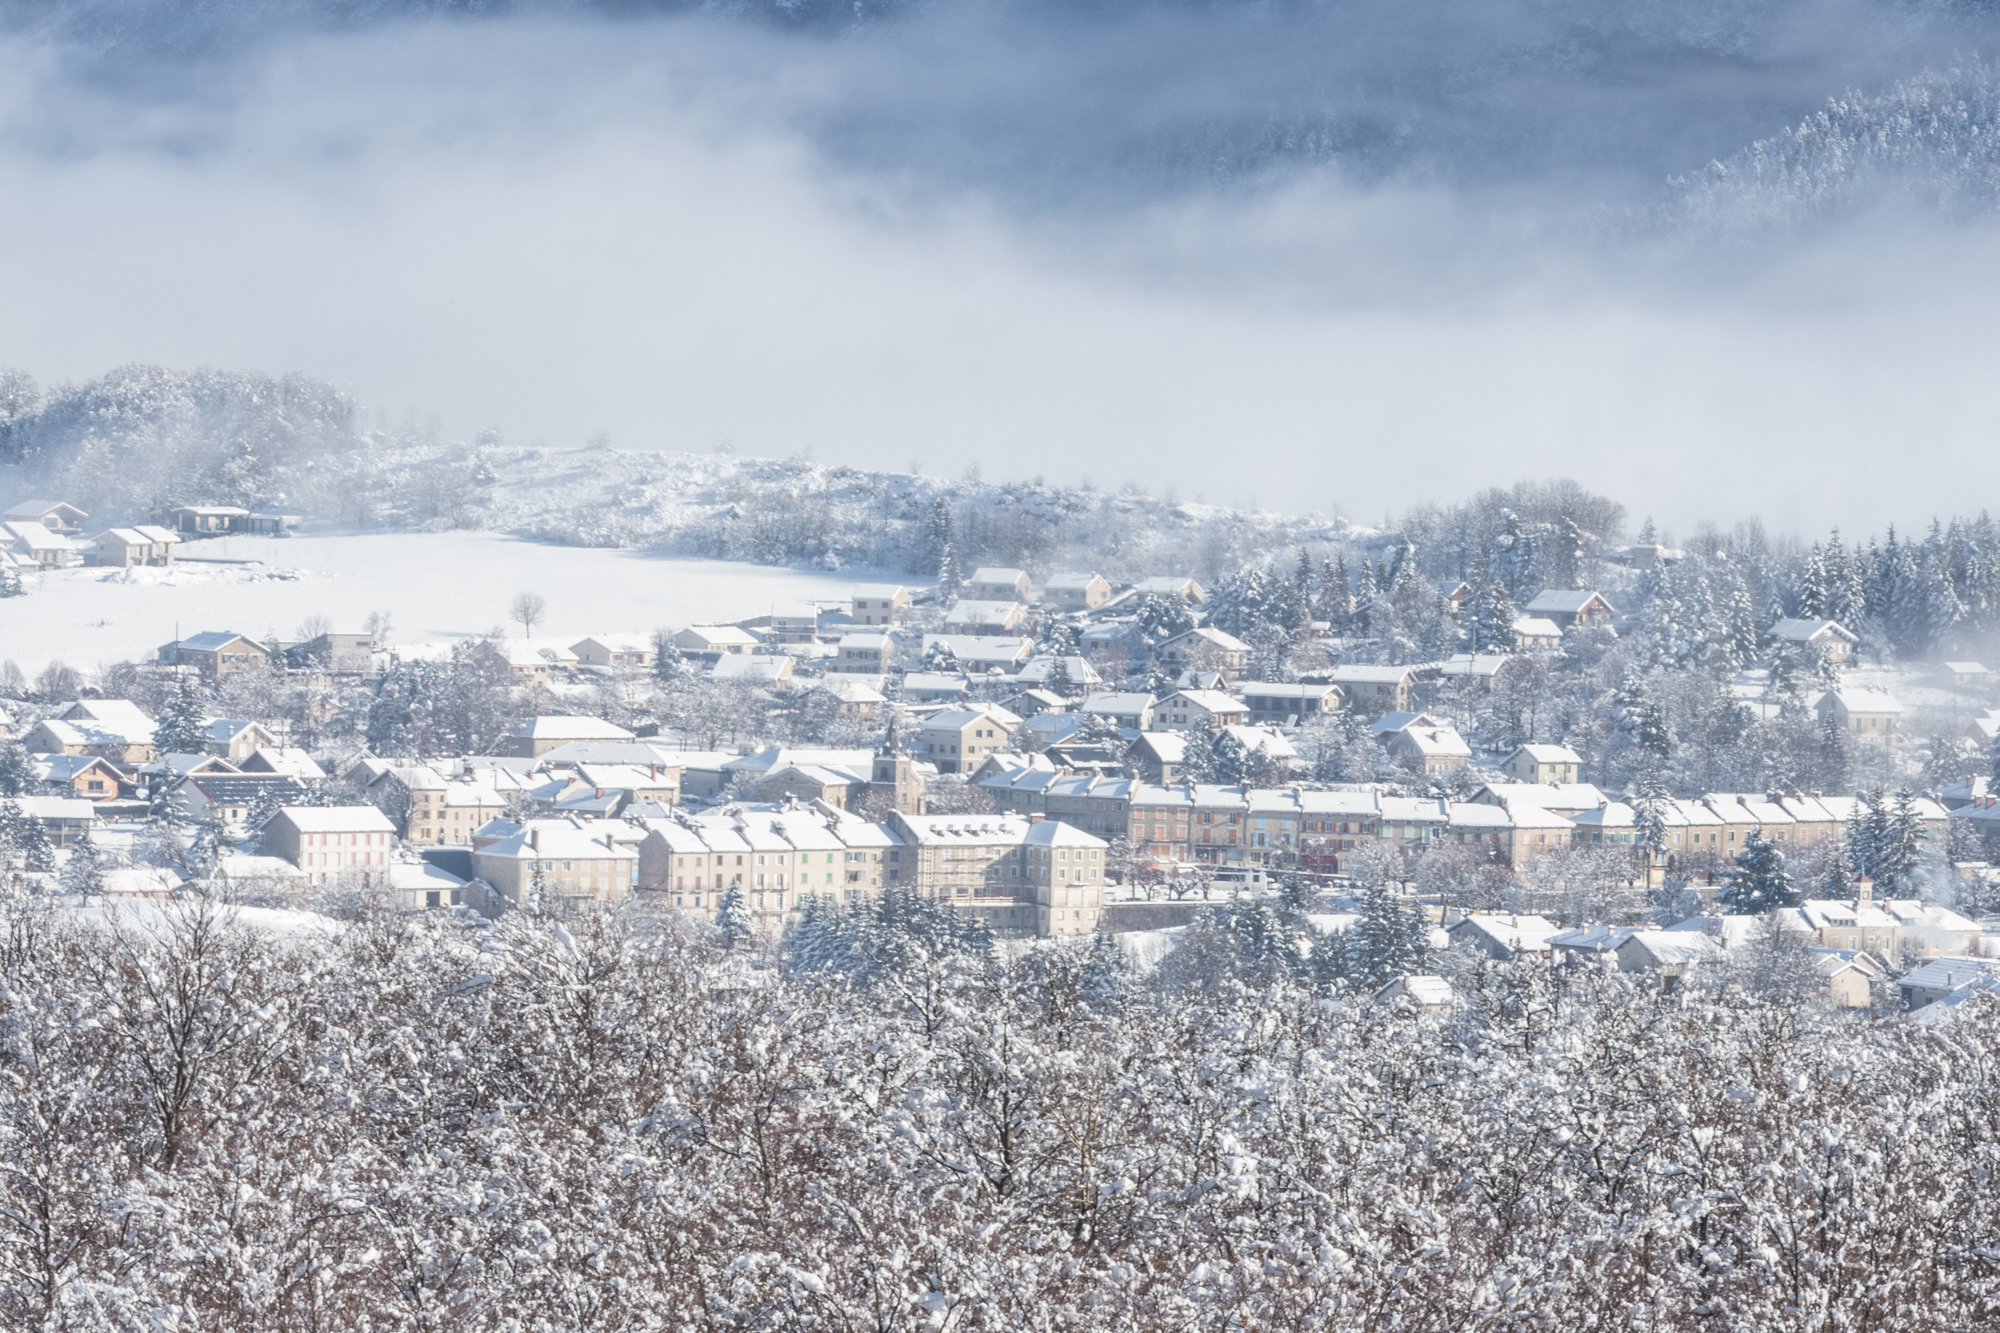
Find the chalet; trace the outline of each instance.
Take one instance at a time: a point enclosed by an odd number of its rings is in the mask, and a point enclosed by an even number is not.
[[[656,649],[650,636],[633,633],[589,636],[568,646],[581,665],[601,667],[645,667],[653,665],[656,659]]]
[[[1339,687],[1331,684],[1293,684],[1258,682],[1240,682],[1236,689],[1249,711],[1251,722],[1259,723],[1304,725],[1319,721],[1339,711],[1343,699]]]
[[[1467,764],[1472,756],[1469,745],[1454,727],[1415,727],[1402,729],[1389,747],[1389,752],[1399,760],[1418,767],[1425,773],[1436,773]]]
[[[1187,737],[1185,732],[1148,732],[1142,733],[1126,751],[1125,762],[1147,782],[1164,787],[1183,781]]]
[[[839,714],[845,718],[871,721],[878,717],[887,701],[885,695],[874,686],[861,679],[849,679],[838,676],[828,676],[819,687],[839,700]]]
[[[754,634],[737,626],[700,625],[681,630],[672,636],[672,641],[681,652],[694,656],[711,657],[749,652],[762,641]]]
[[[203,748],[205,752],[234,762],[241,761],[259,750],[278,747],[281,740],[259,722],[239,719],[218,719],[207,724],[203,733]]]
[[[1154,712],[1154,723],[1159,729],[1179,731],[1197,728],[1205,722],[1215,728],[1244,724],[1249,721],[1249,710],[1244,703],[1219,690],[1178,690],[1158,703]]]
[[[1094,573],[1059,573],[1049,577],[1044,586],[1042,599],[1045,604],[1066,611],[1094,610],[1109,601],[1112,596],[1112,588],[1104,578]]]
[[[923,759],[936,765],[940,773],[971,773],[983,757],[1009,748],[1013,733],[1022,724],[1020,718],[996,706],[987,705],[975,708],[945,709],[923,720],[919,736],[920,753]]]
[[[115,567],[172,565],[180,538],[169,529],[151,525],[141,525],[132,527],[108,529],[91,540],[90,564]]]
[[[899,622],[908,612],[913,602],[907,588],[900,585],[863,585],[855,589],[852,599],[851,622],[856,625],[892,625]]]
[[[72,505],[58,501],[35,499],[16,504],[0,514],[0,522],[11,524],[17,522],[39,524],[51,532],[72,536],[81,533],[83,523],[90,515]]]
[[[1522,609],[1527,616],[1546,618],[1565,630],[1578,625],[1590,626],[1607,624],[1616,617],[1615,608],[1598,592],[1587,590],[1543,590]]]
[[[1328,682],[1339,686],[1350,708],[1359,715],[1373,717],[1384,713],[1407,711],[1411,705],[1416,679],[1415,669],[1407,666],[1343,665],[1321,673]]]
[[[1512,626],[1517,650],[1528,653],[1553,652],[1560,650],[1563,630],[1555,621],[1546,617],[1535,616],[1518,618]]]
[[[1436,727],[1449,724],[1442,719],[1421,712],[1389,711],[1376,718],[1367,728],[1369,736],[1385,746],[1392,742],[1396,734],[1410,726]]]
[[[1937,958],[1900,977],[1897,986],[1906,1008],[1915,1011],[1942,1000],[1967,985],[2000,978],[2000,960],[1984,958]]]
[[[1981,687],[1989,685],[1995,680],[1995,673],[1977,661],[1949,661],[1942,664],[1938,673],[1938,679],[1941,684],[1956,687]]]
[[[1812,706],[1822,720],[1832,717],[1844,729],[1866,737],[1886,739],[1893,736],[1898,729],[1903,706],[1893,697],[1884,691],[1862,688],[1844,688],[1825,692]]]
[[[1220,630],[1203,626],[1166,640],[1155,649],[1155,656],[1164,669],[1177,672],[1189,670],[1214,671],[1231,680],[1247,668],[1251,651],[1248,644]]]
[[[964,599],[955,604],[944,618],[944,629],[949,634],[1004,635],[1018,629],[1026,617],[1026,608],[1022,603],[1014,601]]]
[[[834,673],[880,677],[885,673],[893,652],[893,641],[887,633],[875,632],[852,632],[842,636],[838,643],[835,657],[828,670]]]
[[[1676,985],[1690,972],[1700,967],[1720,962],[1727,956],[1723,946],[1705,933],[1646,929],[1632,932],[1615,950],[1618,970],[1629,973],[1655,973],[1670,987]]]
[[[52,755],[39,760],[40,775],[45,793],[98,802],[116,799],[120,795],[123,778],[118,769],[99,755]]]
[[[29,754],[102,757],[116,763],[144,763],[154,758],[153,743],[154,728],[149,720],[141,727],[84,718],[71,719],[56,717],[39,722],[21,738],[21,745]]]
[[[1551,950],[1550,939],[1561,932],[1561,927],[1540,916],[1515,914],[1469,913],[1445,929],[1452,945],[1476,949],[1497,960],[1504,961],[1523,955],[1548,954]]]
[[[219,684],[231,674],[266,669],[270,653],[261,645],[243,635],[225,631],[209,631],[160,647],[158,659],[165,664],[194,667],[213,684]]]
[[[1123,730],[1141,732],[1148,731],[1153,718],[1155,704],[1152,695],[1145,693],[1096,692],[1086,697],[1081,707],[1082,712],[1103,718]]]
[[[1027,573],[1021,569],[990,567],[977,568],[964,586],[964,595],[977,600],[1010,601],[1026,602],[1031,600],[1031,583]]]
[[[1529,743],[1519,747],[1502,762],[1501,771],[1523,783],[1578,783],[1583,760],[1567,745]]]
[[[1025,719],[1045,712],[1066,710],[1069,706],[1069,701],[1045,689],[1029,687],[1017,691],[1001,700],[1001,705],[1009,711]],[[909,677],[905,677],[905,693],[907,698],[909,687]]]
[[[1857,635],[1830,619],[1805,619],[1786,618],[1776,621],[1769,632],[1775,645],[1821,653],[1828,662],[1843,665],[1851,661],[1859,641]]]
[[[0,549],[16,554],[20,562],[38,569],[63,568],[76,564],[79,552],[78,542],[66,534],[51,530],[38,522],[0,522]]]

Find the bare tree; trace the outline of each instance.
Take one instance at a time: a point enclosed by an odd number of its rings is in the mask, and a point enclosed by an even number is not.
[[[510,608],[510,618],[520,623],[523,627],[524,637],[532,637],[534,626],[544,618],[546,607],[545,599],[539,594],[521,591],[514,599]]]

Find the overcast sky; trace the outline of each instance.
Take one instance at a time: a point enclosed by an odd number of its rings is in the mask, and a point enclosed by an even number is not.
[[[1920,71],[1958,31],[1832,44],[1776,24],[1746,65],[1740,35],[1669,40],[1678,63],[1479,84],[1409,52],[1411,32],[1205,28],[1177,10],[1167,19],[1055,41],[1029,19],[908,22],[878,30],[800,33],[681,18],[390,25],[337,33],[303,30],[146,59],[44,32],[0,45],[0,359],[49,380],[88,378],[127,360],[316,373],[390,415],[433,410],[458,435],[485,425],[563,445],[605,430],[623,447],[738,451],[929,471],[1141,484],[1192,498],[1373,516],[1529,476],[1570,475],[1676,527],[1761,513],[1781,528],[1866,527],[1985,504],[2000,395],[1989,316],[2000,287],[1992,230],[1892,213],[1775,239],[1662,234],[1648,222],[1668,179],[1780,130],[1831,94]],[[1401,62],[1434,80],[1382,94],[1367,72]],[[1846,12],[1821,5],[1784,11],[1791,25]],[[1319,66],[1296,55],[1303,38],[1325,41]]]

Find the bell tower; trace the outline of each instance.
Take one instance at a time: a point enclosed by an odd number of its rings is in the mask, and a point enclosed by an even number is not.
[[[870,788],[872,794],[887,794],[891,799],[894,810],[907,815],[922,814],[922,784],[915,771],[914,762],[902,747],[900,733],[900,713],[892,711],[885,739],[873,759]]]

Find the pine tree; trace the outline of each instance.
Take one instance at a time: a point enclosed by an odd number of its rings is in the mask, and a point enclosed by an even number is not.
[[[934,568],[941,568],[947,551],[954,550],[956,541],[956,528],[954,516],[946,498],[941,495],[935,498],[926,526],[925,539],[925,553],[926,563]]]
[[[1988,781],[1987,794],[1992,795],[2000,795],[2000,733],[1989,745],[1988,762]]]
[[[92,838],[85,836],[72,848],[59,876],[59,885],[65,893],[80,896],[102,895],[106,870],[101,855]]]
[[[1886,891],[1903,888],[1909,885],[1920,860],[1925,831],[1914,803],[1914,793],[1907,787],[1899,792],[1889,817],[1878,860],[1879,873],[1873,878]]]
[[[663,684],[675,681],[686,674],[687,666],[685,656],[674,641],[672,631],[660,629],[653,634],[654,659],[652,664],[654,677]]]
[[[191,675],[181,674],[175,693],[168,703],[157,725],[154,738],[154,747],[160,754],[196,754],[202,752],[206,739],[206,715],[199,687]]]
[[[1810,551],[1798,593],[1798,616],[1803,619],[1816,620],[1829,617],[1829,608],[1834,600],[1824,553],[1819,545],[1815,544]]]
[[[1852,779],[1853,758],[1849,735],[1836,716],[1829,712],[1819,722],[1818,753],[1821,790],[1832,791],[1846,790]]]
[[[1670,807],[1668,794],[1656,768],[1648,767],[1641,776],[1638,792],[1634,801],[1635,821],[1635,841],[1646,849],[1651,860],[1656,864],[1663,862],[1668,850],[1668,832],[1667,817]]]
[[[1518,643],[1515,625],[1520,617],[1503,581],[1488,577],[1482,568],[1480,586],[1475,590],[1476,610],[1474,629],[1474,651],[1513,652]]]
[[[1634,746],[1662,762],[1672,754],[1673,740],[1662,709],[1652,697],[1644,679],[1635,668],[1628,668],[1614,697],[1614,717],[1618,726],[1630,736]]]
[[[1759,915],[1775,909],[1796,906],[1800,899],[1785,865],[1784,855],[1776,843],[1763,837],[1760,829],[1753,829],[1748,836],[1744,849],[1734,857],[1735,868],[1728,873],[1727,881],[1718,894],[1718,899],[1736,914]]]
[[[1513,511],[1504,511],[1504,530],[1496,540],[1491,566],[1493,577],[1505,586],[1511,598],[1518,601],[1533,591],[1529,586],[1536,563],[1535,538],[1529,529]]]
[[[1344,552],[1329,567],[1323,565],[1319,593],[1318,617],[1328,622],[1330,633],[1343,635],[1353,627],[1354,599]]]
[[[1060,655],[1055,657],[1044,681],[1045,688],[1067,702],[1074,699],[1076,692],[1076,686],[1068,664],[1068,657]]]
[[[245,821],[245,832],[262,844],[262,835],[265,824],[283,808],[283,803],[277,791],[277,783],[265,783],[260,786],[248,810]]]
[[[221,857],[236,849],[220,804],[211,807],[207,818],[198,826],[188,853],[189,866],[200,876],[212,872]]]
[[[4,804],[5,821],[15,830],[14,841],[22,856],[25,868],[30,872],[47,873],[56,869],[55,850],[44,824],[39,818],[26,815],[18,804],[10,800]]]
[[[732,883],[717,904],[716,923],[722,934],[725,948],[733,948],[740,942],[746,943],[754,937],[755,929],[741,885]]]
[[[24,748],[17,742],[0,742],[0,796],[12,797],[30,794],[36,785],[35,775]]]
[[[955,547],[947,542],[938,563],[938,587],[940,600],[947,608],[959,599],[963,585],[963,577]]]
[[[1403,909],[1385,881],[1371,883],[1363,892],[1358,919],[1353,928],[1352,963],[1377,988],[1393,978],[1420,971],[1427,952],[1429,932],[1421,919]]]
[[[1199,723],[1187,732],[1182,765],[1182,773],[1186,781],[1197,783],[1212,783],[1220,780],[1217,776],[1216,730],[1210,718],[1204,716]]]

